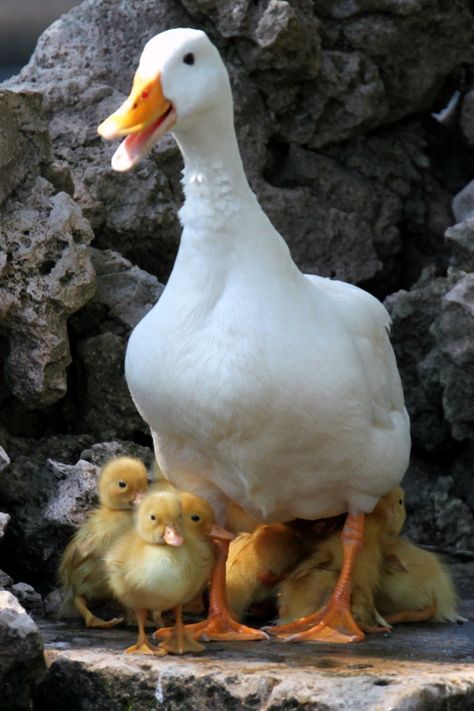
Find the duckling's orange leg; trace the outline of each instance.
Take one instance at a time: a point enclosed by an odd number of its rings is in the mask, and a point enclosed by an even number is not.
[[[170,653],[178,654],[182,654],[186,652],[198,652],[203,651],[205,647],[193,639],[193,637],[186,630],[182,621],[182,605],[178,605],[174,610],[175,616],[175,626],[172,631],[170,636],[158,646]]]
[[[104,628],[102,629],[110,628],[124,622],[124,617],[114,618],[108,621],[102,619],[95,616],[88,608],[84,596],[76,595],[74,598],[73,603],[76,608],[83,618],[87,627],[94,628]]]
[[[301,618],[294,622],[267,629],[272,635],[285,636],[286,641],[309,641],[335,643],[345,643],[363,640],[365,635],[353,619],[350,607],[351,585],[351,578],[356,558],[363,541],[364,523],[364,514],[348,514],[341,536],[343,548],[343,565],[336,585],[326,605],[320,610],[310,615]]]
[[[268,635],[264,632],[241,624],[231,616],[228,608],[226,588],[226,563],[230,541],[216,538],[214,542],[217,548],[217,555],[212,574],[210,590],[209,611],[208,619],[203,622],[186,626],[185,629],[196,639],[201,639],[205,641],[247,641],[268,639]],[[154,637],[162,640],[169,631],[169,627],[155,631]]]
[[[413,611],[406,610],[391,614],[386,616],[386,621],[392,624],[407,622],[419,622],[428,620],[436,615],[437,609],[435,605],[431,605],[421,610]]]
[[[152,654],[158,656],[163,656],[167,654],[166,650],[155,647],[149,643],[145,630],[145,625],[147,618],[149,612],[145,609],[137,609],[135,611],[138,627],[138,636],[136,644],[129,647],[124,651],[127,653],[133,653]]]

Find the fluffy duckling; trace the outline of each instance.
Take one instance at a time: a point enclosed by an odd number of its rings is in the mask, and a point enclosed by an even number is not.
[[[147,487],[147,471],[143,463],[136,459],[128,457],[121,457],[109,461],[102,470],[98,483],[99,506],[95,509],[77,531],[63,553],[59,568],[59,579],[66,592],[66,597],[59,613],[59,617],[70,617],[74,610],[79,612],[88,627],[111,627],[121,622],[123,618],[116,618],[106,621],[95,616],[86,605],[90,601],[104,601],[114,598],[108,582],[103,561],[103,557],[113,542],[133,523],[132,512],[136,499],[144,493]]]
[[[438,557],[434,554],[416,546],[405,539],[397,537],[390,537],[385,541],[379,588],[375,596],[375,605],[390,623],[431,620],[437,622],[465,622],[466,618],[459,615],[457,611],[457,597],[454,585],[449,574]]]
[[[204,648],[185,631],[181,620],[182,605],[191,600],[203,589],[210,577],[214,559],[212,545],[208,539],[214,519],[211,507],[199,497],[168,491],[151,493],[143,500],[137,512],[135,529],[127,532],[119,539],[106,556],[106,566],[111,587],[118,599],[135,612],[139,629],[137,643],[125,651],[162,655],[168,652],[181,653],[188,651],[200,651]],[[144,628],[148,610],[159,612],[174,609],[176,621],[175,627],[170,636],[157,649],[148,642]],[[183,517],[183,500],[188,514]]]
[[[229,608],[240,621],[250,605],[263,602],[273,596],[277,585],[285,575],[304,555],[306,547],[301,536],[289,526],[284,524],[260,525],[253,533],[243,533],[231,542],[226,567],[226,579]]]
[[[383,558],[382,547],[383,534],[398,534],[402,528],[406,517],[403,488],[397,487],[382,497],[371,514],[367,515],[363,544],[354,569],[351,599],[352,616],[364,631],[380,631],[390,629],[390,625],[379,613],[374,603],[374,595],[379,584],[380,570]],[[293,621],[311,614],[313,610],[322,608],[326,603],[337,581],[342,567],[343,553],[340,536],[335,532],[318,543],[315,551],[306,559],[299,564],[279,587],[279,621],[281,625],[277,631],[291,633]]]

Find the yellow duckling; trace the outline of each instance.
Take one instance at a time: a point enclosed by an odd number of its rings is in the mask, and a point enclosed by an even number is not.
[[[108,582],[103,561],[103,557],[113,543],[133,522],[132,510],[136,499],[144,493],[147,487],[147,471],[143,463],[136,459],[128,457],[120,457],[107,463],[101,472],[98,484],[99,505],[80,527],[66,547],[59,566],[59,579],[66,592],[66,597],[59,613],[59,617],[70,617],[73,609],[80,613],[88,627],[111,627],[121,622],[123,618],[116,618],[106,621],[95,616],[87,607],[88,601],[104,601],[114,598]]]
[[[404,538],[392,537],[385,541],[383,550],[384,554],[379,588],[375,596],[375,605],[390,623],[431,620],[437,622],[463,622],[468,621],[457,613],[457,595],[450,575],[440,560],[435,554],[417,547]]]
[[[243,533],[231,542],[226,567],[226,579],[229,608],[240,621],[251,604],[263,602],[273,596],[277,585],[289,570],[295,566],[305,553],[306,547],[301,536],[289,526],[284,524],[261,525],[252,533]]]
[[[398,534],[403,526],[406,517],[403,488],[397,487],[381,498],[371,514],[367,515],[364,541],[354,568],[351,601],[351,608],[354,619],[364,631],[380,631],[390,629],[390,625],[379,613],[374,603],[374,595],[379,584],[383,556],[382,545],[384,533]],[[316,550],[296,567],[279,587],[279,621],[281,625],[277,631],[292,633],[292,624],[295,620],[308,616],[308,622],[313,610],[323,607],[331,594],[338,579],[343,560],[343,551],[339,535],[335,533],[317,544]]]
[[[161,655],[171,652],[180,654],[189,651],[200,651],[204,648],[184,630],[181,617],[182,605],[196,597],[209,580],[214,560],[212,545],[208,539],[214,520],[212,509],[205,501],[189,494],[180,494],[170,491],[153,492],[143,500],[137,512],[135,528],[123,535],[110,550],[106,557],[106,566],[111,587],[119,600],[135,611],[139,630],[137,643],[125,651]],[[175,628],[158,649],[148,642],[144,628],[148,609],[158,613],[170,609],[174,609],[176,621]],[[188,513],[183,518],[183,501]],[[170,630],[160,630],[162,636]]]

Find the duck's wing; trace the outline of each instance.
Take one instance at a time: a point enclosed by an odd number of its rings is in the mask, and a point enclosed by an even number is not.
[[[332,301],[338,316],[344,324],[345,330],[352,341],[360,360],[368,391],[373,404],[375,419],[378,425],[392,427],[390,415],[391,411],[404,412],[404,396],[394,352],[389,337],[391,322],[390,316],[381,302],[366,291],[348,283],[312,275],[305,275],[312,285]]]

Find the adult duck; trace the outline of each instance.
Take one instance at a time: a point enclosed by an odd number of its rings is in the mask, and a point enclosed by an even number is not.
[[[388,336],[389,316],[379,301],[353,285],[302,273],[291,259],[288,247],[260,207],[246,179],[234,130],[232,97],[228,74],[218,51],[203,31],[173,28],[154,37],[145,46],[128,100],[97,129],[106,140],[126,136],[112,158],[112,168],[123,172],[135,166],[164,134],[171,130],[183,154],[185,204],[178,213],[183,227],[180,247],[170,279],[158,303],[135,328],[128,343],[125,367],[127,381],[137,408],[152,430],[157,460],[165,476],[179,488],[208,499],[221,523],[231,501],[262,522],[284,522],[294,518],[313,519],[348,513],[343,531],[344,563],[336,588],[325,608],[300,624],[306,640],[351,641],[364,637],[352,618],[349,607],[351,570],[363,537],[364,515],[372,510],[380,497],[399,483],[407,466],[410,446],[409,423],[394,354]],[[223,550],[213,585],[212,625],[204,633],[209,638],[259,637],[262,633],[241,627],[226,614],[224,592],[225,554]]]

